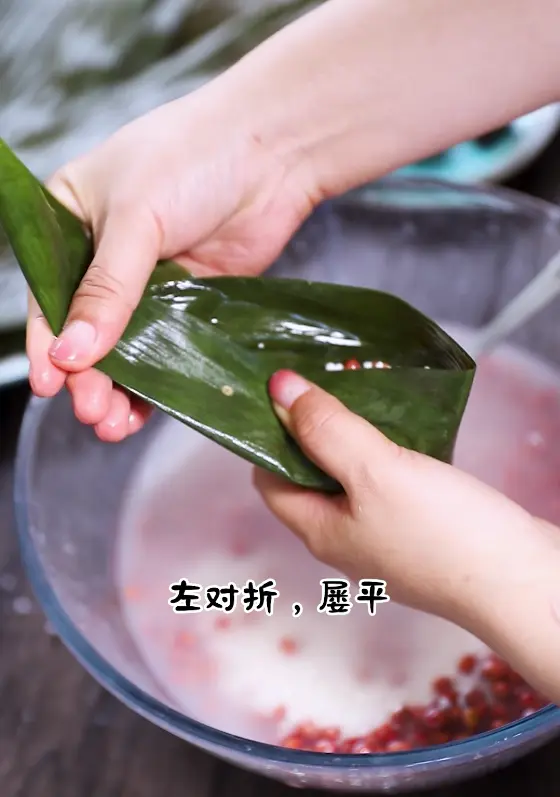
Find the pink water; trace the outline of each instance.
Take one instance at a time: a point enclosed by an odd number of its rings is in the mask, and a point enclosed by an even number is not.
[[[479,641],[448,622],[390,603],[381,604],[372,618],[363,605],[355,605],[348,615],[334,617],[317,612],[321,597],[320,579],[341,576],[313,560],[301,543],[269,514],[252,487],[250,465],[174,421],[166,421],[135,472],[121,524],[117,566],[126,621],[146,665],[177,707],[190,716],[235,734],[272,741],[299,721],[312,720],[322,725],[340,725],[345,734],[358,734],[380,724],[403,703],[428,701],[430,681],[436,676],[452,672],[460,655],[485,649]],[[560,523],[560,379],[555,372],[518,351],[504,348],[480,363],[456,449],[456,465],[486,481],[542,517]],[[255,583],[274,578],[279,594],[271,617],[262,612],[246,613],[240,603],[230,616],[216,610],[178,614],[169,606],[170,584],[184,579],[202,586]],[[292,617],[292,603],[303,605],[301,616]]]

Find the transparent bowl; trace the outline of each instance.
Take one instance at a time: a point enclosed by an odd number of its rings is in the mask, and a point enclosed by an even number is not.
[[[376,792],[415,790],[469,778],[502,766],[542,745],[559,731],[560,713],[553,705],[508,726],[460,742],[395,754],[342,756],[295,751],[234,736],[201,723],[174,709],[143,661],[125,625],[114,578],[114,543],[123,496],[133,468],[163,420],[158,415],[140,434],[117,446],[105,445],[75,419],[66,394],[49,401],[32,399],[24,418],[17,457],[15,503],[23,556],[32,585],[51,624],[78,660],[106,688],[136,712],[183,739],[230,762],[294,786]],[[322,206],[301,229],[270,273],[380,288],[398,294],[432,317],[477,327],[487,322],[560,248],[560,209],[516,193],[428,182],[391,179]],[[557,304],[544,311],[511,340],[560,367],[560,333]]]

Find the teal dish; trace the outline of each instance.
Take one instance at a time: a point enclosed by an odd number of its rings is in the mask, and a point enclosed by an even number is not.
[[[515,120],[510,124],[497,130],[491,131],[475,140],[464,142],[441,153],[397,171],[397,176],[442,180],[472,184],[505,180],[520,171],[536,158],[551,140],[560,127],[560,105],[551,105]]]

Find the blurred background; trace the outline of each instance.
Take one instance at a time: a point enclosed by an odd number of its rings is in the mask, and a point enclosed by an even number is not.
[[[1,46],[0,51],[0,134],[38,176],[45,178],[61,164],[93,146],[123,124],[158,105],[190,91],[232,63],[278,29],[317,4],[308,0],[39,0],[1,0],[0,9]],[[472,182],[504,180],[534,160],[555,135],[560,123],[559,108],[553,105],[514,122],[509,126],[403,170],[408,175]],[[0,387],[26,378],[27,365],[23,352],[23,325],[25,317],[26,293],[22,278],[0,237]]]

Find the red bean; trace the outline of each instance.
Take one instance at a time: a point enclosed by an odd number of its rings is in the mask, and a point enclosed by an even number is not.
[[[445,711],[440,708],[436,702],[427,706],[424,712],[423,719],[425,725],[431,729],[440,729],[445,723],[446,716],[445,715]]]
[[[451,700],[455,700],[457,695],[454,682],[451,678],[444,676],[435,679],[432,685],[432,688],[435,693]]]
[[[386,722],[362,736],[344,737],[339,727],[321,728],[312,723],[299,724],[280,744],[288,748],[340,754],[366,754],[405,751],[429,745],[436,745],[468,738],[474,734],[500,728],[509,723],[530,715],[546,705],[547,701],[529,685],[499,657],[492,653],[481,660],[473,655],[463,656],[457,664],[457,677],[441,676],[432,683],[432,700],[425,705],[403,706],[394,712]],[[469,675],[469,689],[461,688],[461,679]]]
[[[407,751],[413,748],[410,743],[402,741],[392,741],[387,746],[387,752],[400,752]]]
[[[474,671],[478,662],[477,657],[473,655],[469,654],[464,656],[459,660],[458,667],[458,671],[463,674],[468,675],[472,674]]]
[[[481,675],[486,679],[491,681],[502,680],[506,680],[510,676],[512,671],[506,663],[493,654],[492,653],[482,665],[481,670]]]
[[[296,641],[291,637],[286,636],[280,639],[279,645],[280,651],[286,655],[293,655],[298,652],[299,647]]]

